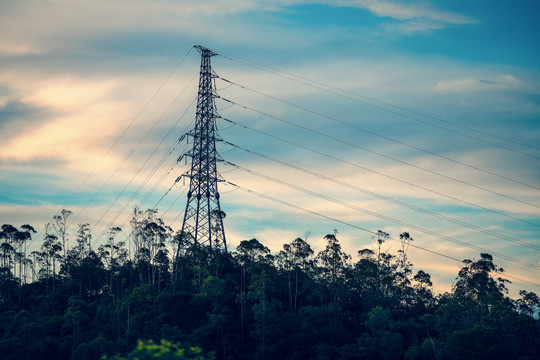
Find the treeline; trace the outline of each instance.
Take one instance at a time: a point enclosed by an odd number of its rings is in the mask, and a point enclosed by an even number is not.
[[[158,218],[155,210],[140,211],[135,209],[131,223],[128,244],[116,240],[120,227],[107,230],[105,243],[95,248],[88,223],[79,225],[72,246],[68,237],[68,220],[71,212],[65,209],[47,225],[39,250],[27,253],[28,245],[36,232],[32,226],[1,225],[0,238],[0,353],[3,359],[97,359],[106,354],[110,356],[132,350],[138,339],[177,342],[199,346],[219,359],[536,359],[540,357],[540,323],[533,315],[540,305],[540,298],[534,293],[522,291],[520,300],[508,298],[502,269],[495,265],[490,254],[481,254],[477,260],[464,260],[450,293],[433,294],[430,275],[422,270],[414,271],[406,253],[412,238],[406,231],[400,235],[402,248],[394,255],[384,251],[388,233],[379,230],[372,249],[362,249],[352,256],[343,252],[336,232],[325,236],[326,248],[316,254],[306,239],[298,238],[284,245],[277,255],[256,239],[242,241],[235,251],[229,252],[194,243],[189,234],[175,233]]]

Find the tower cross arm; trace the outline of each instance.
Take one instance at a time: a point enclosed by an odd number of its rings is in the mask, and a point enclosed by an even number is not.
[[[196,48],[202,56],[210,56],[210,57],[214,56],[219,55],[211,50],[200,45],[194,45],[194,48]]]

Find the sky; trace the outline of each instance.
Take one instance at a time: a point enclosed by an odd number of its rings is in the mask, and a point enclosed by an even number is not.
[[[221,206],[228,216],[224,219],[227,242],[232,249],[242,240],[256,238],[276,252],[299,236],[306,239],[317,252],[325,248],[324,235],[335,232],[344,249],[357,260],[357,250],[372,248],[377,229],[391,234],[383,249],[396,254],[400,248],[399,233],[409,232],[414,239],[407,253],[415,268],[430,273],[438,291],[449,291],[464,259],[478,259],[483,251],[494,255],[494,262],[505,270],[513,297],[521,289],[540,293],[540,29],[535,18],[540,6],[536,1],[327,1],[275,0],[271,1],[77,0],[0,1],[0,222],[19,226],[29,223],[38,230],[34,246],[37,251],[47,223],[64,208],[73,212],[69,220],[72,243],[79,223],[90,223],[97,247],[107,227],[120,226],[124,231],[118,236],[128,238],[130,214],[135,206],[158,209],[158,215],[175,230],[180,230],[188,183],[174,181],[190,167],[184,160],[176,160],[192,146],[182,135],[194,125],[200,55],[192,45],[202,45],[219,54],[211,59],[216,81],[219,137],[218,151],[225,161],[217,166],[223,178],[239,187],[220,182]]]

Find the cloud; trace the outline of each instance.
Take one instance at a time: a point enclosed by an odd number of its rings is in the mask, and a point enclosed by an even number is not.
[[[433,9],[424,3],[411,3],[392,1],[358,0],[354,1],[300,0],[261,1],[257,0],[185,0],[181,1],[159,0],[142,0],[136,1],[120,0],[112,2],[103,0],[88,1],[84,0],[75,1],[53,0],[36,2],[24,1],[14,2],[5,8],[0,17],[5,29],[12,30],[3,32],[3,38],[0,42],[0,55],[11,56],[34,55],[50,53],[68,46],[72,49],[83,46],[85,41],[116,31],[126,30],[170,32],[189,36],[198,41],[202,39],[216,39],[216,27],[219,27],[219,44],[228,43],[248,42],[254,45],[264,43],[266,48],[274,44],[263,40],[271,34],[282,31],[278,25],[267,29],[268,23],[259,22],[257,28],[245,29],[250,19],[245,19],[230,26],[230,18],[244,15],[248,13],[266,14],[291,11],[294,7],[321,4],[325,6],[365,9],[379,17],[392,19],[400,22],[405,32],[413,32],[474,23],[476,20],[460,14]],[[295,42],[301,41],[301,37],[291,29],[285,34],[290,44],[292,36]],[[73,43],[70,38],[77,38],[79,42]]]
[[[25,102],[15,97],[7,96],[3,98],[0,95],[0,138],[2,143],[12,141],[10,140],[22,133],[27,131],[42,123],[51,116],[49,109],[33,105]]]
[[[0,146],[0,158],[26,161],[37,158],[55,157],[64,159],[69,158],[75,161],[85,160],[84,167],[89,166],[88,162],[92,157],[88,151],[102,138],[115,133],[118,129],[111,120],[115,115],[121,106],[118,102],[105,100],[106,95],[115,87],[114,82],[98,80],[94,81],[85,81],[81,79],[56,79],[39,84],[35,84],[33,90],[22,98],[23,103],[35,108],[44,108],[55,114],[47,116],[47,121],[36,121],[25,126],[25,131],[14,134]],[[19,116],[24,116],[21,110]],[[79,153],[80,149],[85,154]]]
[[[438,82],[435,86],[435,90],[445,92],[468,92],[492,90],[513,90],[520,89],[526,86],[526,83],[512,75],[508,74],[502,74],[492,78],[480,79],[474,77],[464,78]]]
[[[39,54],[43,52],[43,50],[35,46],[27,44],[20,43],[12,44],[14,43],[2,42],[0,40],[0,56],[11,56],[15,57],[20,56],[35,55]]]
[[[385,28],[387,32],[413,33],[442,29],[451,26],[457,26],[478,23],[479,21],[473,18],[460,14],[452,12],[438,10],[431,7],[428,3],[422,2],[383,1],[375,0],[343,0],[339,1],[321,1],[327,5],[365,9],[377,16],[396,20],[400,22],[396,24],[386,24]]]
[[[379,16],[386,17],[391,17],[400,20],[409,20],[422,18],[441,23],[458,25],[463,24],[468,24],[477,22],[477,20],[471,18],[460,14],[432,9],[428,4],[424,3],[387,1],[369,0],[354,0],[352,1],[343,1],[340,3],[345,4],[356,5],[367,9]]]

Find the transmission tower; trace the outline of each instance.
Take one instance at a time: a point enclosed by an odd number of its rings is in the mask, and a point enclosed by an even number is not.
[[[193,139],[193,148],[184,156],[191,157],[191,169],[182,176],[190,179],[189,190],[187,194],[187,200],[182,227],[181,236],[191,237],[198,244],[208,244],[210,248],[222,247],[227,251],[223,222],[224,213],[220,206],[220,195],[218,191],[218,183],[224,181],[217,169],[217,162],[224,160],[216,152],[216,141],[223,141],[216,133],[216,118],[220,118],[215,105],[216,92],[214,79],[216,76],[211,67],[211,57],[218,54],[198,45],[194,47],[201,53],[200,73],[197,104],[195,128],[185,134]]]

